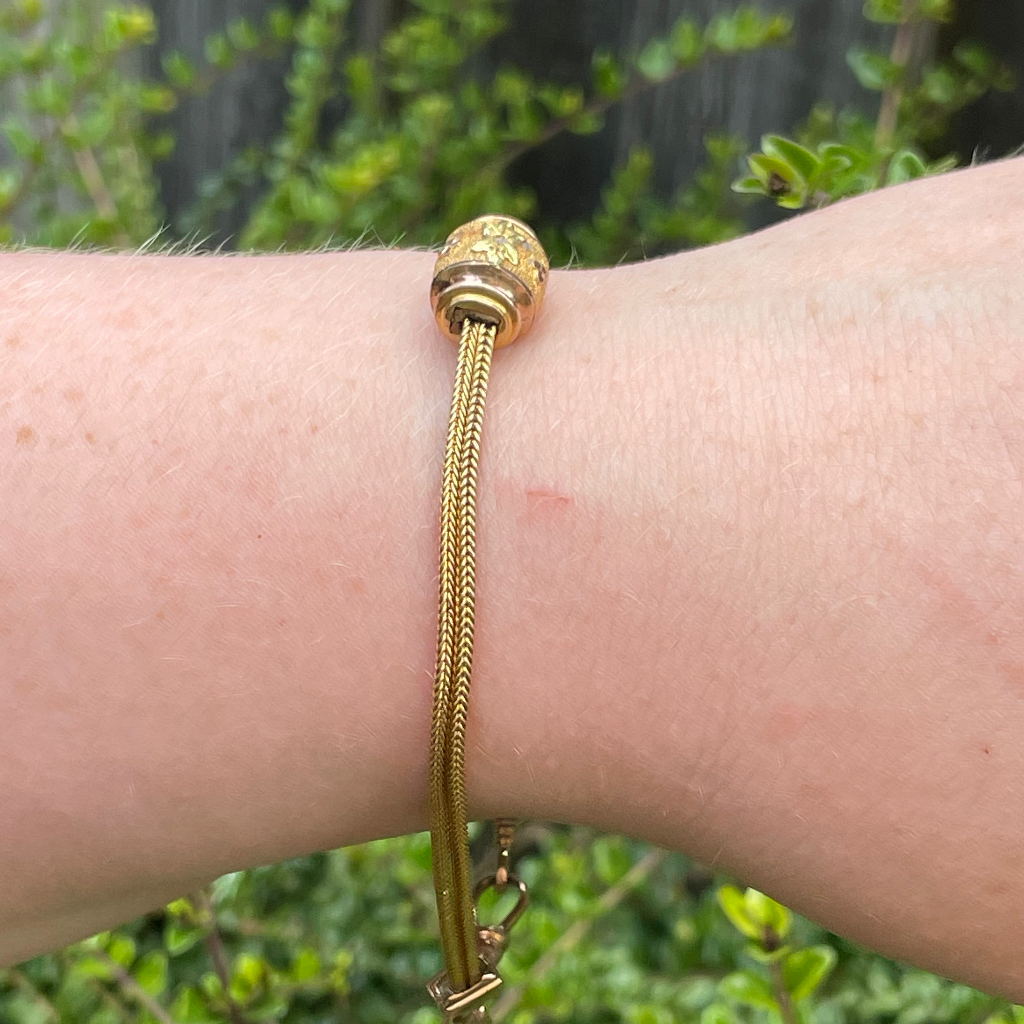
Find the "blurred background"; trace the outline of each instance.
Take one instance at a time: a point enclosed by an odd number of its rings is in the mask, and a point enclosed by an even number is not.
[[[1024,0],[956,3],[948,0],[790,0],[750,7],[721,0],[329,0],[154,1],[147,6],[91,0],[5,0],[0,6],[0,241],[127,246],[152,241],[263,249],[353,242],[434,244],[454,225],[482,210],[505,210],[537,224],[555,262],[609,263],[720,240],[805,206],[816,206],[881,185],[1012,152],[1024,135]]]
[[[436,245],[462,221],[484,212],[509,212],[535,224],[556,265],[605,265],[711,243],[863,192],[1018,151],[1024,137],[1024,0],[765,0],[753,6],[716,0],[237,0],[153,0],[149,5],[98,0],[0,0],[0,243],[65,247],[286,250],[352,245]],[[527,1024],[1024,1024],[1024,1009],[855,947],[757,893],[678,854],[559,823],[529,823],[519,830],[512,861],[533,892],[531,907],[516,927],[492,1019]],[[423,986],[441,965],[427,835],[422,833],[235,873],[122,927],[0,973],[0,1024],[427,1024],[441,1020]],[[471,829],[480,874],[490,870],[490,826]],[[498,919],[508,906],[487,896],[481,919]]]
[[[786,0],[760,9],[792,18],[793,30],[788,44],[708,62],[652,88],[636,91],[608,109],[604,125],[591,136],[565,131],[531,148],[510,165],[510,180],[531,187],[543,214],[566,222],[590,218],[614,169],[623,166],[638,146],[653,156],[655,192],[666,200],[688,185],[705,162],[704,138],[713,134],[755,143],[764,133],[787,132],[805,120],[816,106],[856,110],[871,118],[877,113],[878,96],[862,86],[845,59],[852,48],[891,53],[894,26],[867,19],[861,0]],[[594,52],[637,55],[650,40],[667,35],[678,18],[688,16],[704,26],[716,15],[733,13],[739,4],[712,0],[518,0],[509,4],[481,5],[504,14],[504,26],[471,57],[471,72],[484,80],[505,65],[519,68],[538,81],[567,86],[590,84]],[[285,79],[287,60],[234,71],[205,95],[183,103],[170,119],[180,145],[160,171],[162,196],[172,220],[187,211],[204,179],[248,146],[266,144],[279,131],[288,100]],[[942,3],[942,19],[918,21],[912,48],[919,65],[949,58],[957,45],[972,40],[1017,70],[1024,61],[1024,1]],[[961,161],[1005,154],[1024,141],[1024,76],[1018,74],[1013,89],[986,92],[954,113],[946,137],[932,150],[935,157],[954,150]],[[176,48],[201,61],[206,38],[237,16],[260,22],[271,5],[264,0],[204,3],[199,0],[158,0],[152,6],[161,26],[160,39],[149,53],[150,71],[158,74],[160,58]],[[415,7],[400,0],[358,0],[352,4],[346,48],[377,55],[389,31]],[[240,230],[246,214],[244,204],[219,224],[222,231]],[[327,116],[344,118],[344,99]]]

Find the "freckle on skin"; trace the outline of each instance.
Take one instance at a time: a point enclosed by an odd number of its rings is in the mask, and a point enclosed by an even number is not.
[[[319,426],[316,424],[312,424],[310,430],[311,434],[316,434],[319,430]]]
[[[27,444],[35,440],[36,435],[33,429],[28,425],[23,425],[17,432],[16,438],[18,444]]]
[[[95,444],[95,435],[91,432],[86,432],[84,436],[86,441],[89,445]]]
[[[5,338],[4,343],[6,347],[15,348],[20,345],[20,338],[16,335],[10,335]]]
[[[63,393],[63,397],[69,402],[77,402],[84,398],[85,394],[83,390],[75,385],[66,389]]]

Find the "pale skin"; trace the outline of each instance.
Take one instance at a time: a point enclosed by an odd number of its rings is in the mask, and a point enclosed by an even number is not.
[[[494,358],[484,435],[479,498],[478,626],[468,752],[470,813],[588,823],[685,851],[728,870],[826,926],[894,956],[1024,1002],[1024,411],[1024,161],[1016,159],[887,190],[712,249],[612,270],[556,272],[534,333]],[[436,621],[436,541],[441,459],[456,351],[436,333],[425,297],[433,256],[394,251],[254,257],[12,253],[0,255],[0,449],[5,486],[0,523],[0,821],[0,960],[8,964],[120,923],[233,869],[427,827],[427,754]]]

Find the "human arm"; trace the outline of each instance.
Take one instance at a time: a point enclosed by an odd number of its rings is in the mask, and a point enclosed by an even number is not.
[[[1020,159],[891,189],[722,246],[616,270],[554,273],[539,326],[494,362],[484,433],[479,498],[477,641],[468,756],[470,813],[586,822],[683,850],[730,870],[829,927],[897,956],[1022,1000],[1024,971],[1024,685],[1021,487],[1024,210]],[[425,827],[427,742],[434,647],[438,486],[455,350],[437,336],[424,298],[433,258],[422,252],[193,257],[10,253],[0,257],[0,435],[6,485],[0,525],[1,808],[7,840],[0,852],[0,956],[9,963],[133,916],[231,869]]]

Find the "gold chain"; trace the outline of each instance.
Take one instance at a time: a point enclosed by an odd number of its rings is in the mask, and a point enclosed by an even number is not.
[[[469,711],[475,621],[477,480],[485,403],[493,351],[508,344],[529,327],[542,298],[548,270],[547,258],[530,229],[509,217],[483,217],[454,231],[439,256],[430,295],[440,327],[459,347],[442,474],[439,557],[438,631],[430,743],[429,786],[433,871],[445,969],[427,985],[449,1023],[484,1024],[490,1019],[481,1001],[501,984],[496,968],[506,944],[509,930],[526,908],[526,886],[510,872],[509,854],[514,821],[498,819],[498,858],[494,873],[473,887],[471,879],[465,780],[466,731]],[[481,928],[476,921],[475,900],[489,886],[503,891],[511,883],[520,890],[517,905],[501,924]]]
[[[480,980],[468,853],[468,827],[464,777],[466,728],[470,692],[475,616],[475,554],[476,482],[480,453],[484,405],[496,327],[466,318],[462,332],[445,456],[442,486],[438,636],[431,738],[430,781],[434,875],[446,970],[454,991],[461,991]]]

